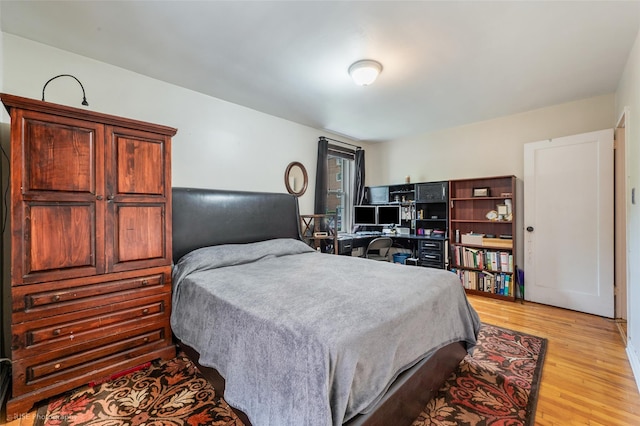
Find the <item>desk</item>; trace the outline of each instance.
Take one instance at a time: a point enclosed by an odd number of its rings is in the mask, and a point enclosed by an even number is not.
[[[340,234],[338,237],[338,254],[343,255],[351,255],[353,250],[359,248],[366,248],[371,240],[381,236],[388,236],[392,238],[394,242],[394,247],[400,247],[411,251],[412,257],[417,258],[420,266],[424,266],[445,269],[448,262],[446,239],[438,238],[432,238],[428,236],[421,235],[407,234],[384,235]]]

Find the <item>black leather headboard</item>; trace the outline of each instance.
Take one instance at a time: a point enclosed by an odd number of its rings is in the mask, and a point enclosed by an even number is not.
[[[300,231],[299,214],[297,198],[290,194],[235,191],[177,187],[172,189],[172,219],[173,259],[174,263],[190,251],[203,247],[223,244],[256,242],[276,238],[289,238],[300,239]]]

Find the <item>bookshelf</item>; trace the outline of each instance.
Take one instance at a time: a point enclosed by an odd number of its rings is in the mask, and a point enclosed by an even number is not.
[[[301,235],[304,241],[312,247],[324,253],[329,253],[338,254],[337,234],[336,230],[337,226],[337,214],[312,214],[310,215],[300,215],[301,223]]]
[[[449,185],[450,208],[449,215],[449,229],[451,245],[451,270],[458,274],[467,293],[508,300],[515,300],[516,292],[516,211],[516,176],[498,176],[481,178],[450,180]]]

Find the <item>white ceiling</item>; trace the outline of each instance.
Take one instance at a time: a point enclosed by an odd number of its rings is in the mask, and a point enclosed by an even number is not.
[[[640,2],[612,1],[523,1],[473,2],[389,1],[61,1],[1,1],[1,27],[4,32],[34,40],[286,119],[360,140],[382,141],[493,118],[570,101],[614,92],[639,28]],[[347,72],[348,67],[359,59],[375,59],[383,64],[383,72],[372,86],[362,87],[352,84]]]

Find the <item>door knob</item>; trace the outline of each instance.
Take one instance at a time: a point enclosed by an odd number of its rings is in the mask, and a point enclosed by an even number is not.
[[[529,225],[526,229],[526,231],[531,232],[535,231],[534,230],[534,227],[530,226]]]

